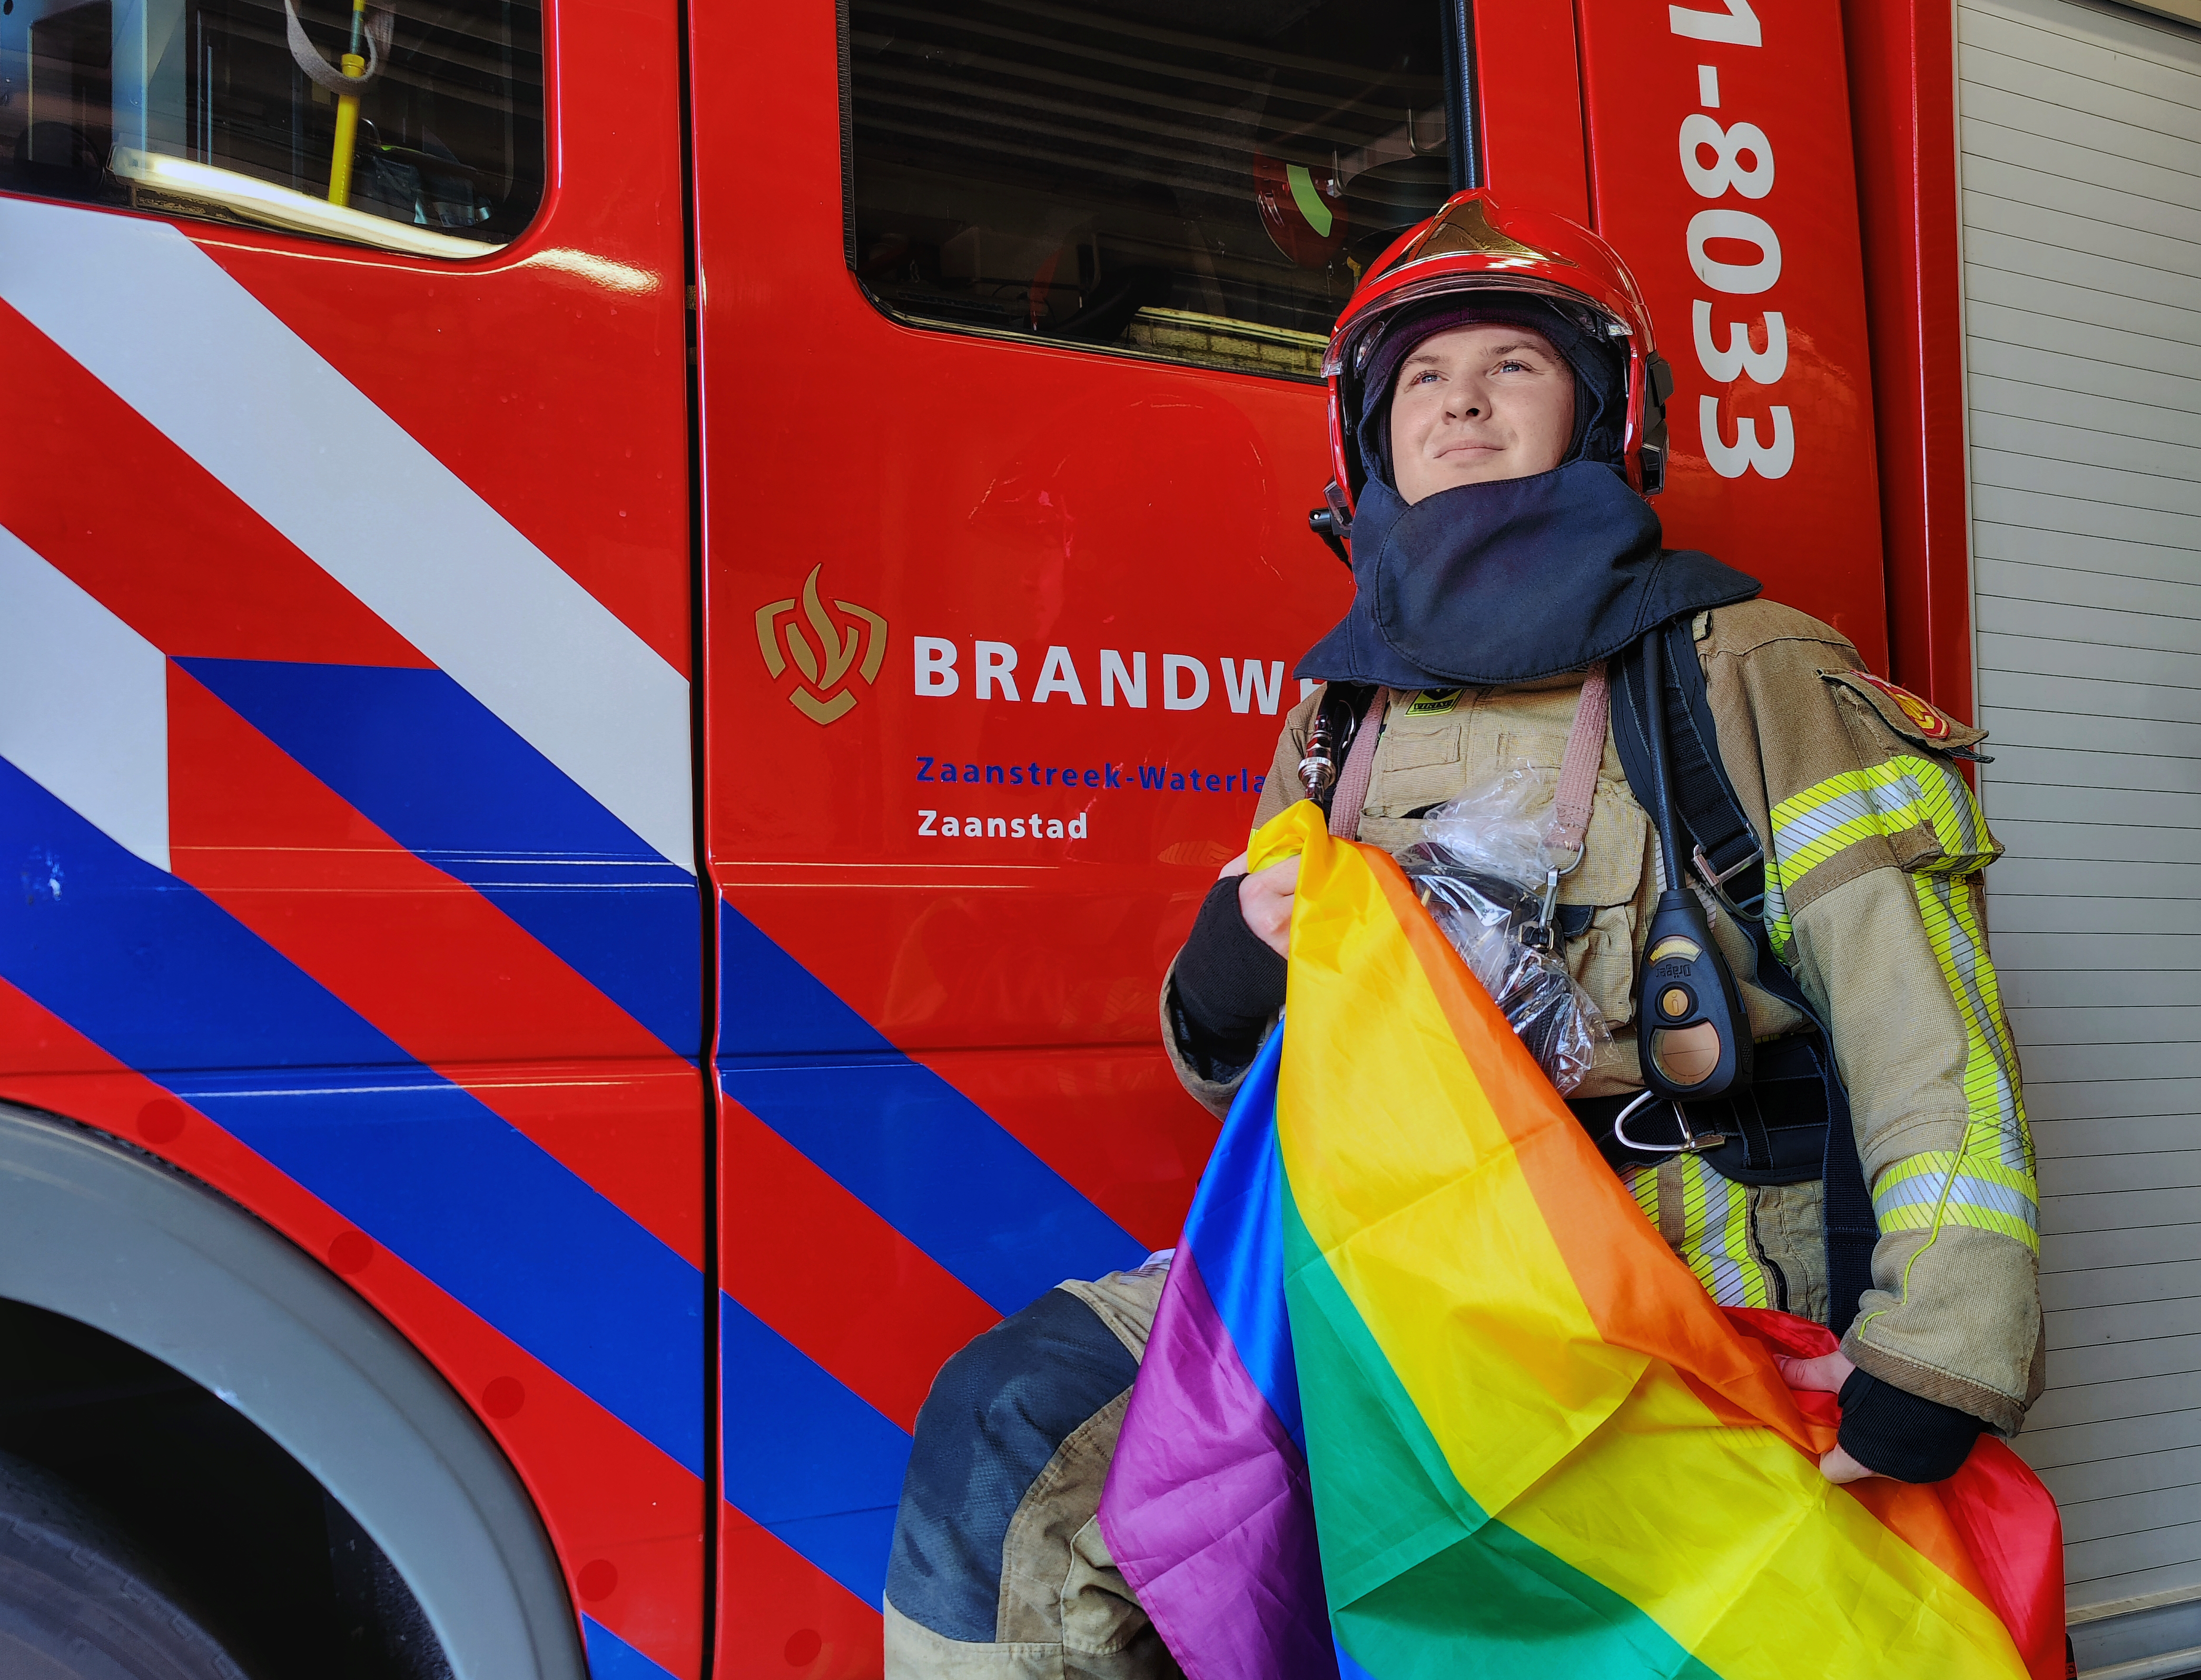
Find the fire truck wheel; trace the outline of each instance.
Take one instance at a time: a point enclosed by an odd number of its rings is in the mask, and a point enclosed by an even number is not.
[[[246,1675],[213,1636],[169,1595],[137,1548],[67,1484],[24,1460],[0,1452],[0,1672],[13,1680],[247,1680]]]

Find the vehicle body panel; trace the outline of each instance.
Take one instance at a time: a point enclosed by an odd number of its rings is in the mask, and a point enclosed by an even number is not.
[[[5,1095],[147,1148],[238,1201],[342,1276],[467,1397],[539,1506],[597,1662],[699,1672],[704,1615],[702,925],[690,858],[690,580],[678,33],[672,6],[554,7],[545,25],[556,144],[545,205],[525,237],[492,257],[456,267],[212,224],[0,200],[0,344],[42,412],[0,493],[9,579],[53,607],[12,661],[19,684],[49,677],[43,702],[11,688],[3,824],[24,877],[0,937]]]
[[[1131,1263],[1171,1242],[1216,1128],[1177,1087],[1157,1045],[1156,985],[1218,868],[1239,849],[1302,652],[1348,602],[1350,577],[1306,529],[1328,473],[1318,385],[902,324],[868,302],[844,260],[839,44],[817,9],[694,8],[687,14],[696,407],[690,412],[678,24],[671,5],[564,6],[546,15],[551,185],[529,232],[496,256],[456,266],[242,230],[0,197],[0,345],[59,425],[27,440],[0,493],[8,573],[54,606],[15,668],[44,710],[6,734],[0,826],[23,874],[0,936],[0,1096],[108,1131],[194,1173],[330,1264],[467,1395],[539,1504],[602,1672],[699,1674],[709,1633],[722,1674],[875,1673],[886,1542],[916,1410],[946,1356],[1059,1279]],[[1687,225],[1701,209],[1676,152],[1708,49],[1607,2],[1478,9],[1492,184],[1596,220],[1642,277],[1677,375],[1668,541],[1707,547],[1881,655],[1887,645],[1857,215],[1843,78],[1803,72],[1841,49],[1833,22],[1767,23],[1764,48],[1720,47],[1722,120],[1761,123],[1775,152],[1783,279],[1761,298],[1793,322],[1789,384],[1714,383],[1693,350]],[[1711,397],[1721,421],[1791,408],[1794,470],[1723,479],[1706,464],[1697,410]],[[701,613],[703,737],[689,741],[694,612]],[[700,903],[688,796],[700,781],[709,903]]]

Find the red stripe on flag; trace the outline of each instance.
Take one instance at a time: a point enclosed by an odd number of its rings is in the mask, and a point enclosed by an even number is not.
[[[0,1096],[97,1127],[164,1157],[250,1211],[337,1271],[443,1374],[504,1449],[541,1511],[578,1605],[683,1680],[701,1673],[703,1636],[703,1487],[686,1470],[392,1254],[374,1244],[324,1203],[196,1109],[118,1060],[17,988],[0,979],[0,1043],[9,1046],[9,1071],[0,1073]]]
[[[736,1508],[722,1502],[719,1507],[721,1604],[714,1673],[724,1680],[874,1680],[883,1671],[882,1615]]]
[[[703,1263],[702,1076],[485,897],[401,847],[186,673],[169,667],[172,871],[208,896],[419,1060],[464,1087],[700,1268]]]
[[[721,1285],[748,1310],[901,1428],[910,1430],[934,1376],[949,1355],[998,1322],[1001,1315],[773,1131],[731,1099],[721,1097]]]
[[[9,430],[8,473],[0,475],[0,522],[166,654],[179,655],[422,667],[431,662],[79,364],[5,303],[0,303],[0,357],[18,413],[38,417]]]

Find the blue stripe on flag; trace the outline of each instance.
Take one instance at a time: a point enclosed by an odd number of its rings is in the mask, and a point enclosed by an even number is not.
[[[868,1605],[882,1603],[895,1517],[911,1446],[910,1436],[729,1295],[721,1295],[722,1454],[726,1499]]]
[[[1141,1261],[1147,1249],[977,1106],[937,1075],[900,1054],[865,1020],[737,911],[721,902],[721,1081],[727,1092],[997,1310],[1006,1314],[1024,1307],[1066,1277],[1092,1278]]]
[[[584,1612],[581,1618],[590,1680],[673,1680],[671,1672],[627,1643],[598,1621]]]
[[[7,762],[0,760],[0,855],[24,861],[25,890],[0,894],[0,973],[120,1060],[156,1078],[698,1476],[702,1470],[702,1280],[695,1267],[472,1096],[409,1060],[394,1043],[198,891],[126,852]],[[302,1071],[178,1074],[194,1064]]]
[[[481,892],[676,1051],[695,1061],[701,1055],[700,914],[694,878],[657,853],[443,671],[192,658],[176,661],[406,849]]]
[[[1276,1114],[1277,1084],[1283,1035],[1273,1032],[1248,1072],[1218,1138],[1186,1220],[1182,1243],[1192,1257],[1242,1366],[1303,1455],[1307,1451],[1287,1307],[1281,1198],[1288,1192],[1281,1160]]]

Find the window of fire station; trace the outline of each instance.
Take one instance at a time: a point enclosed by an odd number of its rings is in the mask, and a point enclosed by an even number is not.
[[[1400,233],[1437,209],[1447,188],[1440,6],[1435,0],[1103,0],[1079,6],[1044,0],[848,0],[850,267],[882,308],[924,324],[1100,346],[1161,358],[1297,377],[1315,378],[1327,333],[1363,268]]]
[[[530,220],[542,196],[544,165],[540,0],[0,0],[0,185],[21,192],[255,225],[429,256],[473,257],[510,240]]]

